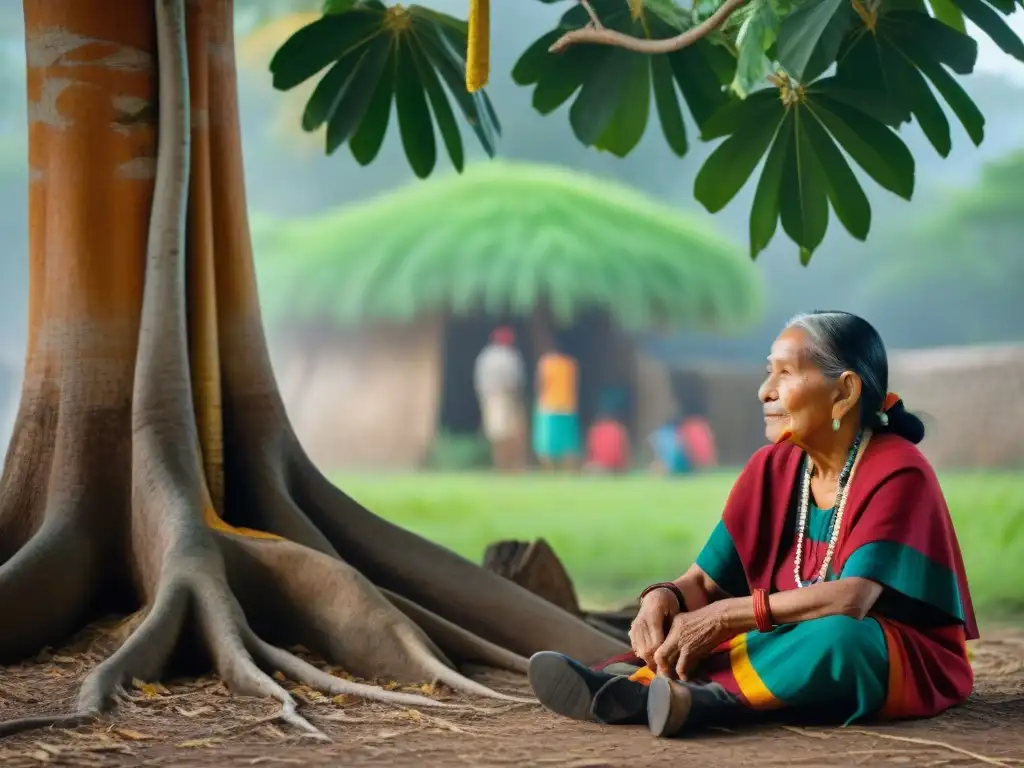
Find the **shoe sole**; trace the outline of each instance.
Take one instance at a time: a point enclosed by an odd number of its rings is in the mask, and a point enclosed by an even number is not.
[[[534,654],[530,659],[528,669],[528,678],[531,686],[540,703],[547,709],[556,714],[576,720],[585,721],[593,721],[590,711],[592,694],[587,683],[572,666],[567,658],[558,653],[545,651]]]
[[[688,689],[680,686],[677,692],[673,683],[666,678],[658,677],[651,681],[648,692],[647,705],[648,727],[653,736],[661,738],[675,736],[681,731],[688,718],[692,702]]]

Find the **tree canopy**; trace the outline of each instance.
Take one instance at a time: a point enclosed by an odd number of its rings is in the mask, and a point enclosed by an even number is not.
[[[951,150],[949,109],[976,145],[984,138],[984,117],[954,77],[974,71],[978,44],[965,30],[969,19],[1004,51],[1024,62],[1024,44],[1003,19],[1017,9],[1021,0],[733,0],[698,2],[689,10],[671,0],[596,0],[569,8],[558,25],[525,50],[512,74],[517,82],[533,89],[533,106],[544,115],[573,100],[568,116],[576,136],[583,144],[625,157],[648,128],[652,99],[667,144],[681,157],[690,147],[682,112],[684,102],[704,141],[724,139],[706,161],[695,181],[694,195],[712,213],[725,207],[761,166],[750,217],[750,254],[756,258],[781,227],[807,262],[823,240],[832,215],[855,237],[864,241],[871,227],[871,207],[859,180],[865,176],[899,197],[910,199],[914,191],[915,161],[899,133],[914,121],[941,157]],[[330,0],[323,16],[297,31],[278,51],[271,63],[275,86],[287,91],[326,69],[308,101],[302,127],[312,131],[325,123],[328,154],[347,143],[358,163],[371,163],[380,148],[394,102],[403,145],[412,168],[422,178],[432,173],[437,157],[434,123],[456,168],[462,168],[463,148],[452,100],[488,152],[493,155],[501,132],[498,116],[484,92],[469,93],[465,87],[467,24],[421,6],[386,6],[378,0]]]
[[[608,307],[619,324],[633,330],[663,324],[678,328],[736,329],[758,318],[762,304],[760,277],[738,248],[696,221],[625,186],[555,167],[497,162],[473,165],[464,172],[413,185],[371,201],[313,218],[284,222],[254,221],[264,309],[271,320],[303,321],[316,318],[345,323],[368,319],[408,320],[429,311],[530,313],[543,297],[556,319],[567,323],[582,309],[596,305]]]

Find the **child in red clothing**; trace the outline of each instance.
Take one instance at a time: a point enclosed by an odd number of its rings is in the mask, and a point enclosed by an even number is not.
[[[594,421],[587,434],[587,470],[599,473],[620,473],[628,471],[631,461],[629,436],[624,425],[615,418],[608,416]]]

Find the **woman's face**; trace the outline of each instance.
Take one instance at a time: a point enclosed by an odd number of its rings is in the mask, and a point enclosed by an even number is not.
[[[843,417],[843,387],[840,383],[828,380],[812,361],[806,333],[798,328],[791,328],[784,331],[773,343],[767,366],[767,376],[759,390],[759,398],[763,404],[766,436],[773,444],[788,439],[805,446],[818,433],[831,430],[832,419]]]

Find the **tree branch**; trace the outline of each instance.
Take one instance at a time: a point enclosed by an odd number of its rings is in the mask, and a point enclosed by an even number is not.
[[[717,30],[740,8],[746,4],[749,0],[726,0],[710,17],[695,27],[674,37],[662,39],[649,39],[636,37],[602,27],[598,24],[570,31],[565,34],[549,47],[549,52],[560,53],[572,45],[585,44],[608,45],[644,54],[661,54],[674,52],[689,46]]]

